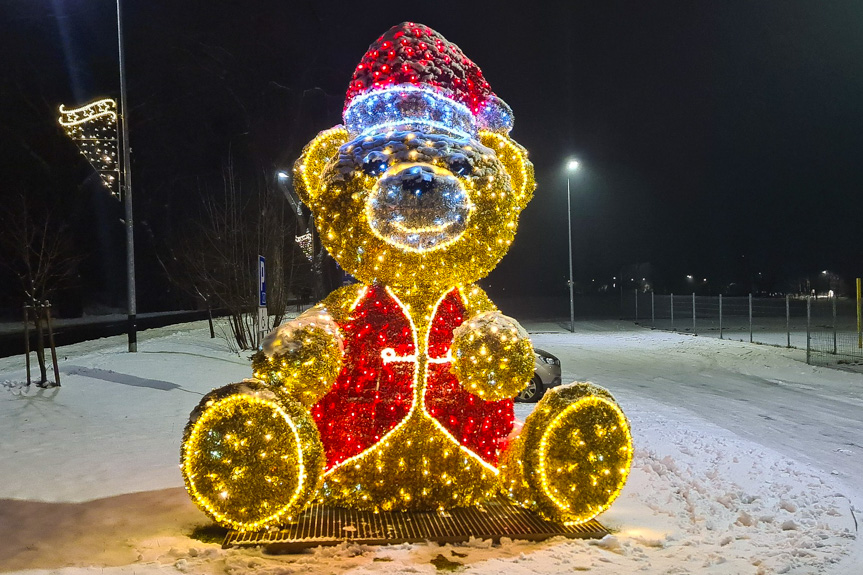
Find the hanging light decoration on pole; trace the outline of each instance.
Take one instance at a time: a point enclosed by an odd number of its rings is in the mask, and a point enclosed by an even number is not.
[[[117,0],[117,21],[120,97],[119,112],[115,99],[101,99],[77,108],[67,108],[61,104],[59,122],[68,136],[75,142],[81,152],[99,173],[106,187],[124,202],[127,260],[128,352],[137,352],[136,302],[134,250],[133,212],[129,136],[127,116],[128,110],[126,91],[125,62],[123,46],[121,2]],[[122,159],[118,158],[118,125],[122,135],[120,139]]]
[[[59,106],[59,122],[67,136],[74,141],[82,154],[100,175],[103,183],[114,197],[119,195],[120,176],[118,150],[118,122],[117,105],[115,100],[106,98],[97,100],[77,108],[68,108],[63,105]]]

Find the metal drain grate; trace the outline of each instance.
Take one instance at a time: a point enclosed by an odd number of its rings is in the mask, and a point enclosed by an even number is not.
[[[455,509],[444,512],[372,512],[316,505],[310,506],[293,522],[277,530],[257,532],[229,532],[222,547],[263,546],[268,553],[290,553],[321,545],[336,545],[345,541],[371,545],[424,542],[453,543],[467,542],[471,537],[493,540],[496,544],[503,537],[535,541],[557,536],[572,538],[601,538],[609,533],[596,519],[579,525],[569,526],[541,519],[534,513],[514,505],[501,496],[479,507]]]

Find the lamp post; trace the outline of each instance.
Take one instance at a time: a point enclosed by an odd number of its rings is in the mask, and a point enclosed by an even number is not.
[[[128,119],[128,110],[126,90],[125,63],[122,30],[121,1],[117,0],[116,4],[117,8],[118,51],[120,90],[120,115],[122,123],[122,149],[123,167],[122,178],[123,184],[122,188],[125,211],[126,240],[128,320],[127,326],[128,332],[128,352],[137,352],[136,307],[134,249],[133,214]]]
[[[573,270],[572,239],[571,210],[570,174],[578,170],[580,166],[580,162],[576,159],[570,159],[567,163],[567,203],[568,227],[569,267],[569,279],[570,311],[570,331],[574,334],[574,295],[573,291],[574,287]]]

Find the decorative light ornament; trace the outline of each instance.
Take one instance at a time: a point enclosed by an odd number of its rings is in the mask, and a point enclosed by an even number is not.
[[[313,257],[313,244],[311,232],[305,232],[307,233],[295,237],[295,241],[300,248],[302,252],[309,261],[312,261]]]
[[[398,85],[412,85],[421,86],[430,92],[444,93],[453,101],[466,106],[475,115],[488,106],[495,106],[492,92],[479,67],[466,57],[458,47],[430,28],[421,24],[407,22],[392,28],[372,44],[356,68],[347,93],[345,106],[347,110],[357,96]]]
[[[371,92],[355,97],[344,112],[345,126],[353,136],[379,133],[391,127],[398,127],[419,130],[429,127],[456,137],[469,138],[471,134],[476,132],[476,119],[468,107],[453,100],[442,92],[434,92],[427,89],[409,85],[397,85]]]
[[[254,376],[278,393],[299,401],[306,406],[311,406],[328,391],[340,370],[343,352],[342,341],[337,325],[322,307],[316,305],[294,321],[288,322],[276,328],[262,341],[262,349],[251,358]]]
[[[347,94],[342,125],[322,132],[306,146],[294,167],[294,188],[313,214],[321,242],[341,267],[362,283],[337,289],[320,304],[272,332],[252,361],[257,381],[250,392],[228,387],[214,394],[194,417],[184,445],[183,471],[191,494],[214,520],[238,529],[256,529],[275,524],[296,510],[321,485],[315,497],[330,505],[375,510],[432,510],[477,504],[505,488],[515,501],[552,518],[575,522],[586,520],[607,507],[622,487],[632,459],[627,420],[606,390],[584,385],[549,392],[518,437],[511,437],[514,426],[513,398],[533,376],[534,352],[527,334],[514,319],[503,316],[475,282],[490,273],[514,240],[519,216],[535,189],[533,167],[524,149],[508,136],[514,122],[510,108],[492,93],[479,68],[443,37],[421,24],[405,23],[391,29],[372,44],[356,70]],[[241,426],[273,425],[279,425],[282,459],[296,467],[274,473],[260,462],[260,436]],[[225,465],[221,448],[228,432],[244,457],[241,471]],[[316,431],[314,440],[303,435],[312,423]],[[241,504],[234,504],[236,490],[244,489]]]
[[[534,372],[534,353],[527,332],[513,319],[495,312],[485,312],[458,327],[454,332],[452,351],[454,357],[453,372],[466,390],[482,399],[495,400],[511,398],[524,389]]]
[[[59,122],[66,134],[75,142],[82,154],[99,174],[103,183],[114,196],[119,196],[120,188],[118,150],[118,118],[116,101],[112,99],[101,99],[77,108],[67,108],[63,105],[59,106]]]
[[[421,252],[442,248],[458,240],[468,227],[470,216],[475,207],[460,180],[447,170],[432,165],[428,166],[405,162],[383,173],[365,205],[365,216],[374,235],[397,248]]]
[[[282,399],[253,381],[222,387],[205,396],[193,413],[185,430],[181,454],[181,466],[187,490],[200,508],[220,524],[239,530],[257,530],[289,519],[309,502],[318,489],[324,460],[323,451],[317,431],[306,409],[291,400]]]
[[[509,495],[525,507],[534,509],[547,518],[573,524],[585,522],[607,509],[619,494],[628,476],[633,456],[632,440],[627,419],[609,392],[601,387],[585,383],[574,383],[550,389],[527,419],[521,433],[504,454],[501,464],[502,484]]]

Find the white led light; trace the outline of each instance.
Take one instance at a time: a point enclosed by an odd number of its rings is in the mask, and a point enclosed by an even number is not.
[[[376,90],[355,97],[344,111],[343,118],[348,131],[355,137],[370,134],[379,134],[391,129],[435,131],[452,134],[466,139],[477,132],[476,120],[469,108],[451,98],[445,93],[439,93],[429,88],[403,84],[384,89]]]

